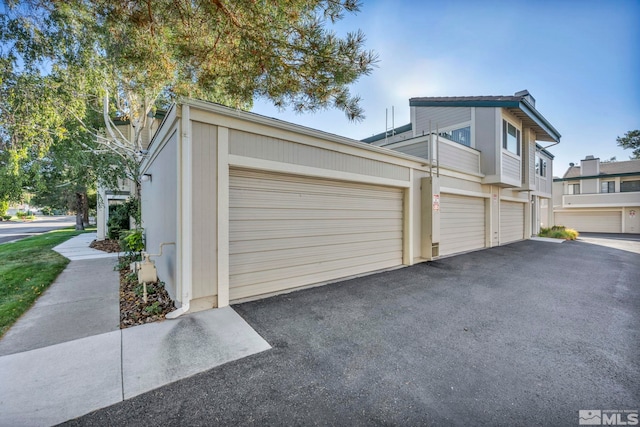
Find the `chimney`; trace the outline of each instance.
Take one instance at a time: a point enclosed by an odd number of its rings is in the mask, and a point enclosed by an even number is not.
[[[535,99],[526,89],[515,93],[514,95],[519,97],[523,97],[524,100],[533,107],[535,108]]]
[[[584,160],[581,160],[581,175],[588,176],[599,175],[600,171],[599,169],[600,163],[600,159],[596,158],[592,155],[587,155]]]

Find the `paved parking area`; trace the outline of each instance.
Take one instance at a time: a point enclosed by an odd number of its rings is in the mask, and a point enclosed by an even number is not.
[[[579,409],[640,410],[640,257],[635,252],[584,242],[551,243],[527,241],[235,306],[236,310],[272,345],[274,349],[230,363],[106,408],[69,423],[75,425],[306,425],[578,425]]]

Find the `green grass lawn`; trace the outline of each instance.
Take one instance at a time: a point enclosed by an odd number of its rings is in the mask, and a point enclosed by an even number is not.
[[[26,311],[30,308],[35,301],[49,286],[68,264],[69,260],[51,249],[66,240],[83,232],[70,229],[63,229],[28,238],[12,243],[0,244],[0,338],[15,321]]]

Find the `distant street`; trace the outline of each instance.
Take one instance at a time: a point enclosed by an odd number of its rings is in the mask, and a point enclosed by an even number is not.
[[[0,221],[0,244],[18,240],[34,235],[40,234],[49,231],[75,225],[75,216],[49,216],[44,217],[37,217],[35,221],[21,222],[10,222]]]

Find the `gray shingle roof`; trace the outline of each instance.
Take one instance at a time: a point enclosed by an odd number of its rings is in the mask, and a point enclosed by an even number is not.
[[[600,163],[600,175],[609,175],[629,173],[636,173],[640,174],[640,160],[630,160],[628,161],[621,161]],[[563,178],[573,178],[580,177],[580,166],[572,166],[574,167],[569,167],[563,176]]]
[[[524,99],[524,96],[458,96],[456,97],[420,97],[410,98],[410,103],[418,101],[445,102],[472,101],[513,101],[518,102]]]

